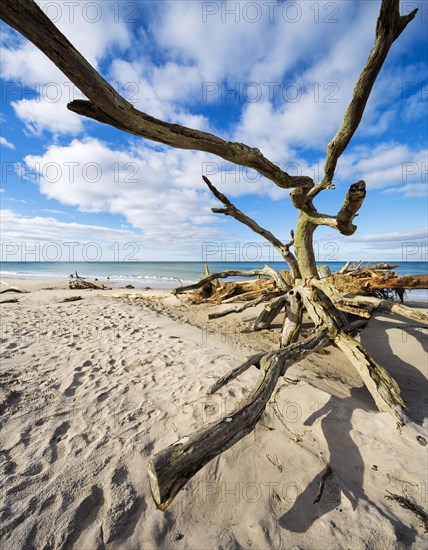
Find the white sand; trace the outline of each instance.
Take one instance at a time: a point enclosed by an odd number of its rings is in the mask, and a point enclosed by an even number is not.
[[[378,315],[361,336],[362,342],[398,381],[414,422],[401,436],[392,418],[377,411],[359,376],[336,349],[325,355],[316,354],[289,369],[254,432],[202,469],[188,484],[165,513],[158,511],[151,498],[146,465],[150,455],[234,408],[257,379],[257,369],[250,370],[213,397],[206,397],[204,388],[241,361],[253,349],[266,349],[276,344],[269,333],[254,335],[243,333],[255,311],[248,310],[238,318],[205,324],[203,307],[181,305],[175,297],[149,302],[105,298],[107,292],[66,290],[56,283],[21,281],[10,282],[33,292],[19,295],[19,303],[1,305],[1,491],[1,547],[8,550],[37,548],[120,549],[244,549],[425,548],[427,541],[422,522],[415,515],[386,498],[387,491],[404,496],[427,509],[427,448],[417,443],[416,434],[427,437],[427,385],[426,330],[393,316]],[[333,468],[319,504],[312,504],[326,462]],[[83,301],[59,303],[64,296],[82,295]]]

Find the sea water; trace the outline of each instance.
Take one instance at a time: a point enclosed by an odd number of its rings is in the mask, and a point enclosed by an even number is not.
[[[153,262],[128,262],[6,262],[0,263],[0,276],[18,278],[44,279],[55,280],[69,280],[70,274],[74,275],[76,271],[81,276],[93,281],[94,279],[105,280],[109,277],[113,286],[123,286],[131,283],[135,287],[172,288],[193,283],[199,280],[205,274],[205,262]],[[264,267],[264,262],[208,262],[210,273],[228,270],[250,270]],[[390,262],[388,264],[400,264],[395,270],[399,276],[412,275],[428,275],[428,262]],[[413,290],[408,292],[407,299],[428,300],[428,290]],[[320,262],[319,265],[328,265],[332,272],[340,270],[346,263],[337,261],[335,262]],[[268,264],[280,271],[289,268],[285,262],[272,262]],[[380,260],[372,263],[384,263]]]

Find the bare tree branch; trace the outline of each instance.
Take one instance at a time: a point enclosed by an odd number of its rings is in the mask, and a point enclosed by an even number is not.
[[[197,432],[171,445],[157,454],[149,461],[148,466],[152,494],[158,508],[165,511],[177,493],[188,481],[192,476],[211,460],[229,448],[253,430],[277,384],[279,377],[284,375],[288,367],[305,357],[315,350],[325,346],[330,342],[324,331],[318,331],[303,341],[264,355],[260,360],[260,375],[256,386],[236,410],[226,417],[201,429]]]
[[[257,368],[260,368],[260,361],[264,355],[264,353],[260,353],[254,355],[250,357],[243,363],[237,367],[233,369],[228,373],[220,378],[212,385],[208,388],[207,393],[208,395],[212,395],[232,380],[235,379],[252,366],[257,366]]]
[[[313,180],[308,176],[291,176],[263,156],[259,150],[240,143],[228,142],[212,134],[159,120],[136,109],[113,89],[74,47],[37,5],[33,0],[3,0],[0,4],[0,18],[27,38],[45,54],[77,87],[90,101],[76,100],[67,105],[71,111],[110,125],[129,133],[177,148],[202,151],[214,154],[230,162],[252,168],[282,188],[305,187],[313,187]]]
[[[357,215],[366,195],[366,183],[361,180],[351,185],[346,195],[341,209],[336,216],[334,216],[318,213],[310,204],[302,205],[301,210],[307,216],[308,222],[316,226],[321,225],[325,225],[337,230],[344,235],[349,236],[355,233],[357,226],[351,223]]]
[[[197,283],[177,288],[173,290],[173,294],[180,294],[191,290],[195,290],[201,287],[205,284],[220,278],[237,277],[254,277],[262,275],[270,277],[274,279],[280,289],[287,291],[289,287],[276,270],[267,265],[266,265],[261,269],[256,269],[248,271],[234,270],[227,270],[223,272],[211,274],[200,279]]]
[[[324,170],[325,174],[323,180],[309,191],[307,196],[310,201],[322,190],[328,188],[334,188],[332,181],[338,159],[349,143],[360,123],[369,97],[374,84],[392,45],[410,21],[414,19],[418,9],[413,10],[409,15],[400,16],[399,8],[400,0],[383,0],[377,22],[375,41],[364,68],[355,85],[351,101],[347,109],[341,126],[327,147],[327,156]]]
[[[332,301],[336,307],[347,306],[351,308],[358,308],[361,306],[367,306],[375,308],[379,310],[405,317],[424,324],[428,325],[428,314],[421,310],[408,307],[390,300],[386,300],[372,296],[367,296],[348,294],[344,295],[331,284],[326,281],[320,280],[314,280],[310,283],[317,288],[321,289]]]
[[[204,181],[207,185],[214,196],[224,204],[225,208],[212,208],[213,212],[227,215],[232,217],[246,225],[256,233],[258,233],[274,246],[288,264],[291,272],[294,278],[300,278],[300,273],[296,259],[289,249],[294,241],[292,235],[292,241],[286,245],[285,245],[269,231],[261,227],[253,220],[233,205],[229,199],[214,186],[206,176],[202,176]]]
[[[217,319],[232,314],[241,313],[247,309],[254,307],[267,300],[272,296],[272,292],[263,292],[260,296],[253,300],[245,303],[242,305],[237,307],[222,311],[211,313],[208,314],[208,320]]]

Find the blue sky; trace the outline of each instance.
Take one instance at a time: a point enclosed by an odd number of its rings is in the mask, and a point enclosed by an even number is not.
[[[327,2],[310,1],[290,2],[208,2],[175,0],[171,2],[38,2],[41,7],[80,51],[135,107],[157,118],[212,132],[226,139],[257,147],[272,161],[281,165],[287,172],[307,174],[318,180],[322,173],[326,145],[338,129],[355,82],[371,49],[380,2],[374,0]],[[240,208],[285,241],[298,218],[287,193],[249,169],[234,166],[210,154],[166,148],[75,115],[66,109],[67,102],[82,96],[43,54],[3,23],[2,28],[2,105],[1,156],[2,260],[125,259],[135,242],[138,260],[205,260],[204,250],[211,250],[211,260],[277,259],[256,235],[234,220],[210,213],[218,205],[201,180],[204,173]],[[317,230],[315,249],[318,261],[351,259],[427,261],[427,168],[427,36],[428,2],[400,2],[403,15],[419,6],[420,12],[393,46],[373,90],[361,126],[339,162],[335,191],[325,191],[315,201],[320,212],[336,214],[350,183],[364,178],[369,191],[356,222],[359,230],[353,237],[343,237],[327,227]],[[88,243],[98,243],[89,252]]]

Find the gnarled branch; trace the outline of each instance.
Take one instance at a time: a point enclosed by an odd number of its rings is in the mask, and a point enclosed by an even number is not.
[[[417,321],[423,324],[428,324],[428,314],[423,311],[405,306],[399,303],[370,296],[355,295],[349,294],[344,295],[331,284],[326,281],[320,280],[312,280],[311,284],[320,289],[330,298],[337,308],[347,307],[358,310],[362,306],[369,306],[385,312],[391,313]]]
[[[328,188],[334,188],[332,182],[338,159],[347,146],[358,127],[362,118],[367,102],[376,79],[381,69],[389,51],[393,43],[417,13],[418,9],[413,10],[410,14],[400,17],[399,6],[399,0],[382,0],[381,8],[377,22],[375,41],[365,65],[355,85],[351,101],[345,113],[342,125],[327,147],[327,155],[324,170],[325,174],[322,181],[308,192],[307,199],[311,200],[322,190]]]
[[[313,179],[305,176],[291,176],[263,156],[259,150],[240,143],[228,142],[212,134],[159,120],[136,109],[117,92],[87,61],[74,47],[37,5],[33,0],[3,0],[0,4],[0,16],[5,22],[25,36],[49,58],[89,100],[74,100],[68,106],[69,110],[132,134],[177,148],[202,151],[215,154],[226,160],[255,170],[282,188],[304,187],[313,186]]]
[[[293,234],[291,242],[285,245],[269,231],[259,226],[256,222],[233,205],[233,203],[222,193],[218,190],[206,176],[201,176],[214,196],[224,204],[225,208],[212,208],[213,213],[220,213],[234,218],[244,224],[270,242],[281,255],[288,264],[291,272],[294,278],[300,278],[300,274],[298,265],[296,259],[289,249],[293,242]]]
[[[173,294],[180,294],[191,290],[195,290],[212,281],[220,278],[237,277],[253,277],[261,275],[268,276],[275,280],[279,288],[286,291],[289,288],[287,284],[277,271],[266,264],[263,269],[256,269],[248,271],[234,270],[228,270],[223,272],[211,274],[200,279],[197,283],[177,288],[173,290]]]
[[[221,318],[228,315],[233,314],[241,313],[247,309],[254,307],[267,300],[272,294],[271,292],[263,292],[259,297],[255,299],[245,303],[240,306],[226,310],[210,313],[208,315],[208,320],[216,319]]]
[[[265,354],[264,353],[260,353],[252,356],[239,366],[220,378],[212,385],[208,388],[207,393],[208,395],[212,395],[232,380],[235,379],[252,366],[256,366],[260,368],[259,362]]]
[[[285,374],[286,369],[312,352],[328,344],[329,340],[324,331],[318,331],[303,341],[264,355],[260,360],[260,376],[255,388],[235,411],[226,417],[171,445],[157,454],[149,461],[148,468],[152,494],[158,508],[164,510],[168,507],[179,490],[207,463],[233,445],[253,430],[277,384],[279,377]]]

